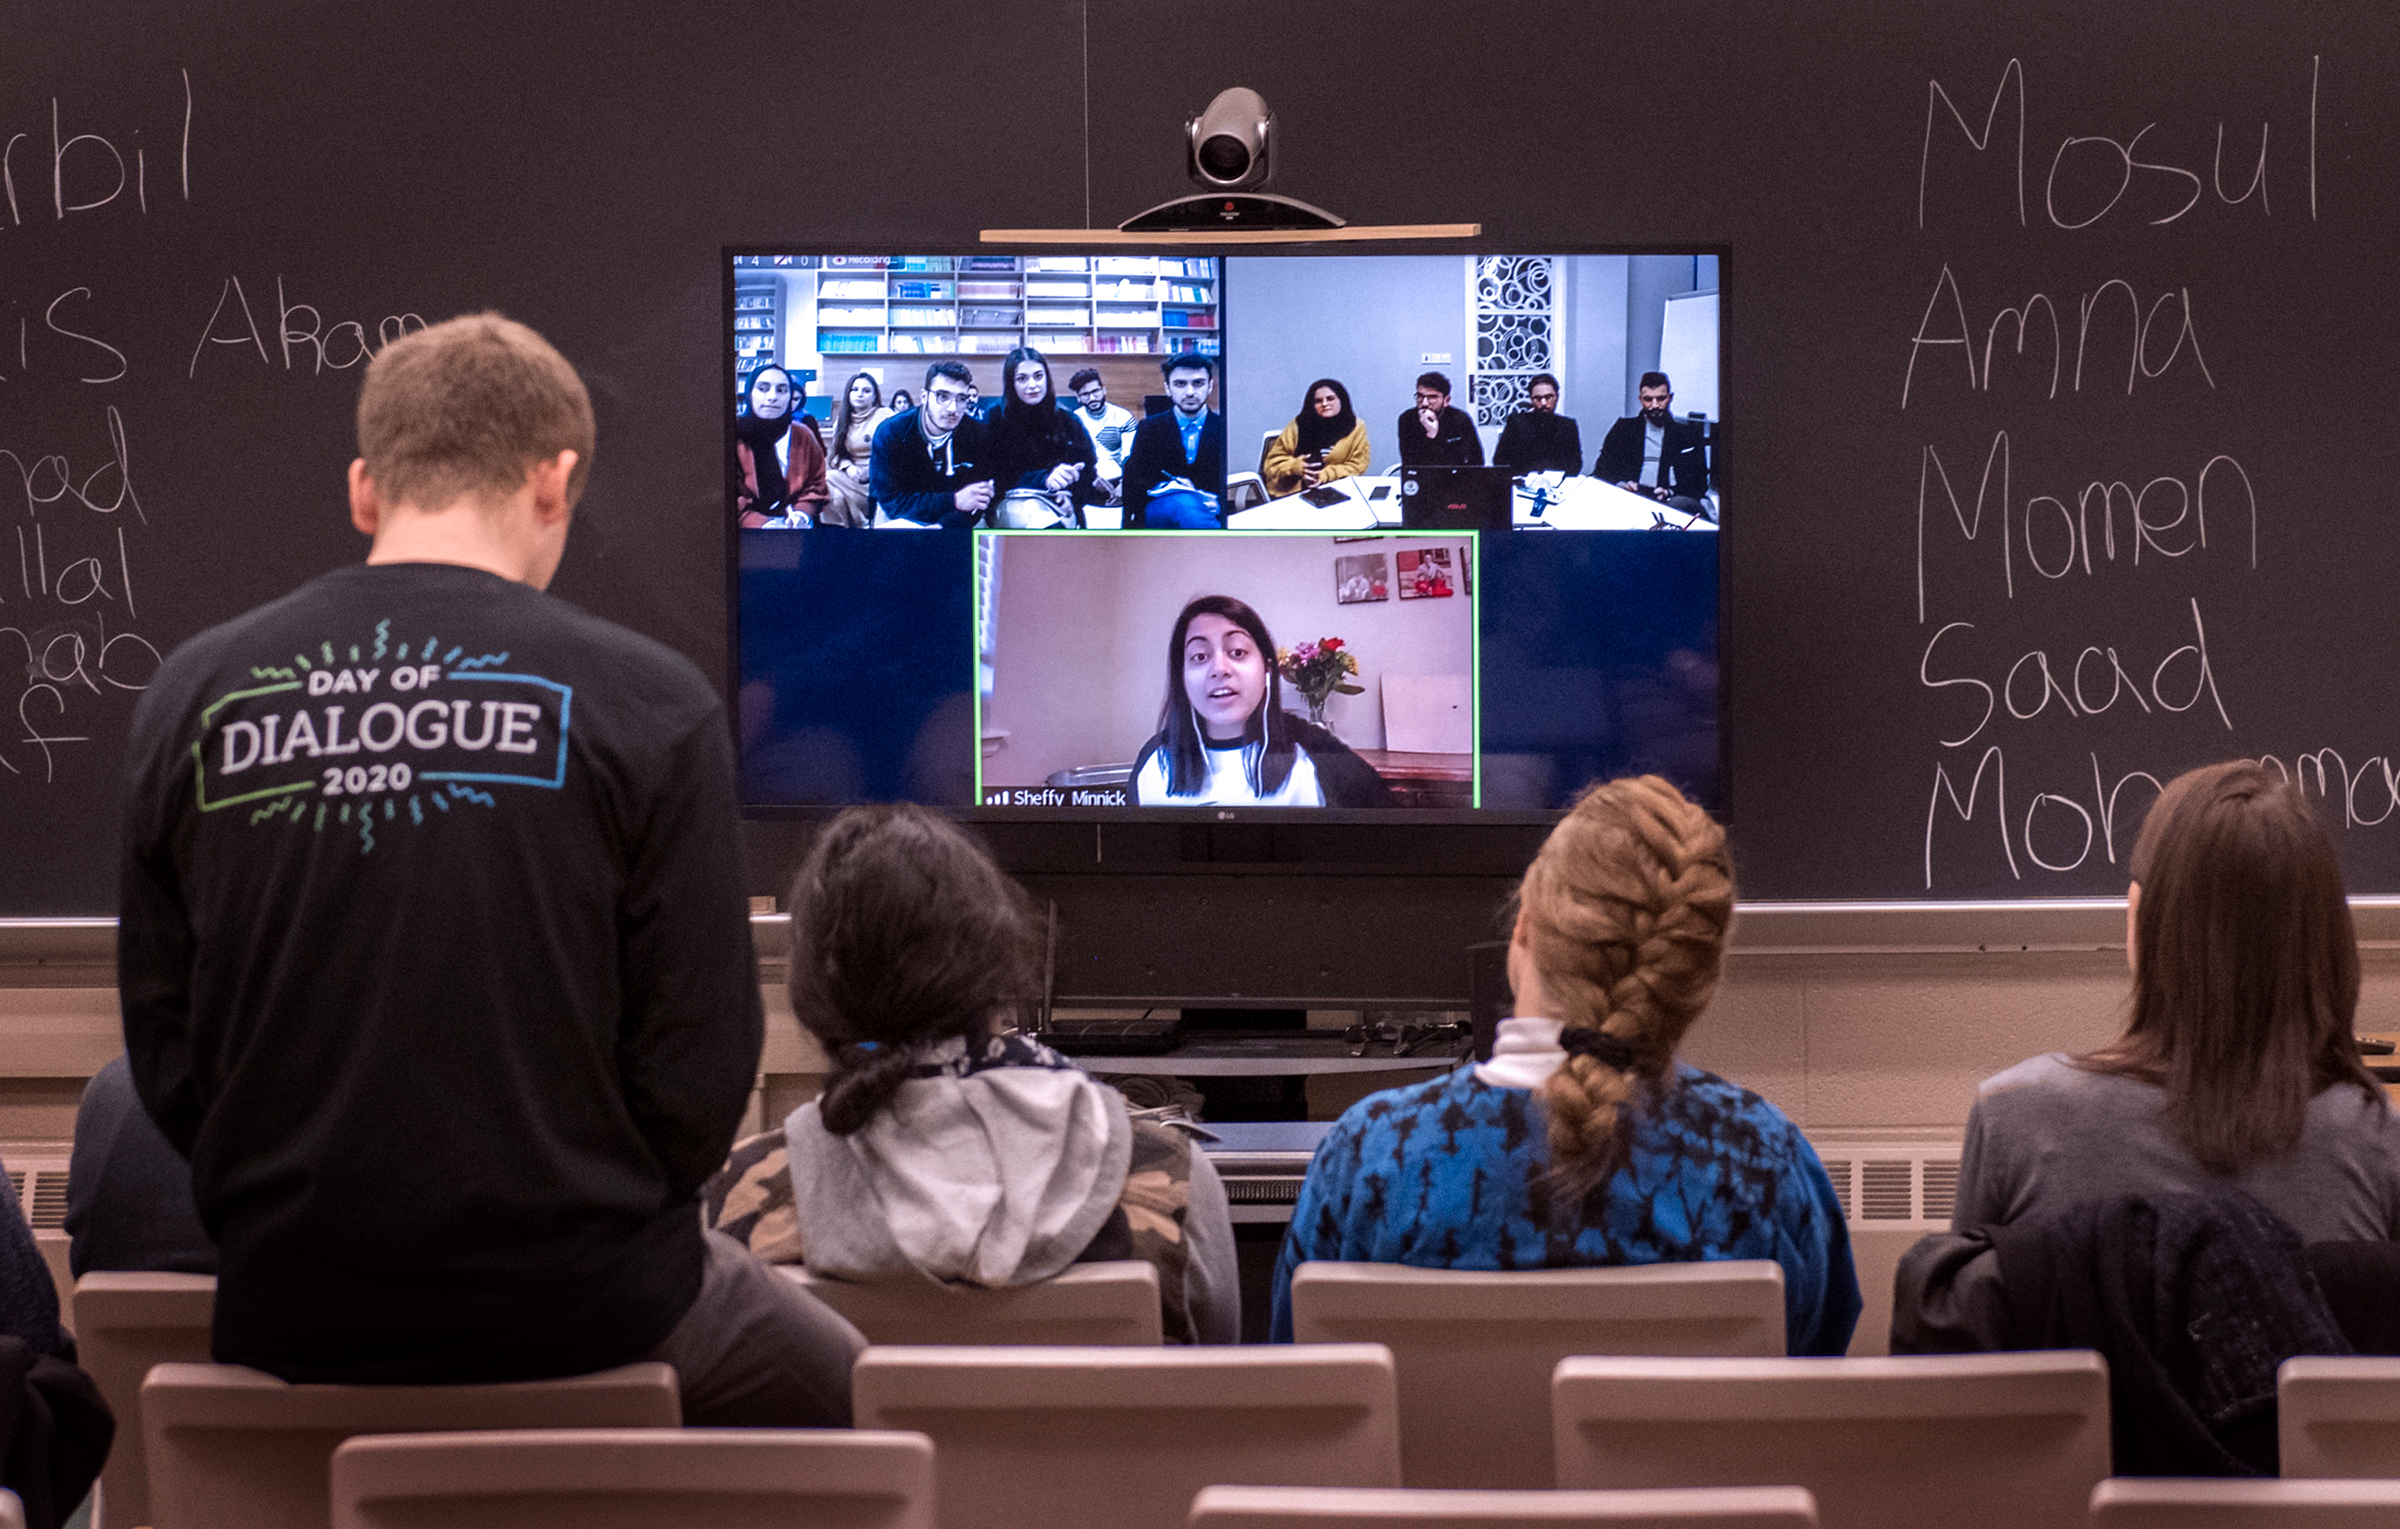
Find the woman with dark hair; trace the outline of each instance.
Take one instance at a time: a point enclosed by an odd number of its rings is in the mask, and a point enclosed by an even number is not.
[[[789,989],[794,1011],[832,1063],[823,1094],[793,1112],[779,1130],[742,1141],[702,1195],[709,1223],[769,1261],[805,1263],[816,1275],[844,1280],[1010,1287],[1043,1281],[1077,1262],[1142,1258],[1158,1267],[1164,1328],[1170,1342],[1238,1342],[1239,1289],[1228,1205],[1221,1181],[1181,1123],[1130,1111],[1124,1097],[1016,1028],[1041,1005],[1045,941],[1029,899],[958,826],[922,806],[898,804],[847,809],[823,828],[792,887]]]
[[[988,439],[996,491],[1003,501],[1013,492],[1045,495],[1069,525],[1081,523],[1080,506],[1105,502],[1108,494],[1098,481],[1095,450],[1090,434],[1057,404],[1047,359],[1032,347],[1018,347],[1007,354],[1002,371],[1005,393],[1000,407],[988,417]],[[1009,511],[1001,505],[1004,525]]]
[[[1262,619],[1246,602],[1216,594],[1186,604],[1172,629],[1160,730],[1142,748],[1130,778],[1137,806],[1222,805],[1376,807],[1392,805],[1389,790],[1378,774],[1328,730],[1283,710],[1277,651]]]
[[[1271,496],[1281,496],[1319,486],[1326,481],[1364,474],[1369,468],[1370,450],[1367,430],[1355,415],[1344,384],[1330,377],[1310,383],[1300,412],[1267,448],[1260,468]]]
[[[2357,1054],[2353,1028],[2361,984],[2356,939],[2334,850],[2296,786],[2251,760],[2195,769],[2170,783],[2147,817],[2133,851],[2127,934],[2132,981],[2125,1032],[2095,1053],[2035,1057],[1983,1082],[1969,1118],[1953,1219],[1957,1231],[2003,1224],[2071,1202],[2230,1185],[2248,1193],[2308,1241],[2400,1239],[2400,1124]]]
[[[888,406],[891,413],[895,415],[906,412],[915,407],[912,395],[906,388],[896,388],[893,393]]]
[[[1723,829],[1665,780],[1646,775],[1592,786],[1551,832],[1521,881],[1507,963],[1515,1016],[1500,1022],[1491,1060],[1423,1084],[1373,1095],[1348,1109],[1320,1145],[1301,1189],[1274,1276],[1271,1337],[1291,1341],[1291,1275],[1306,1260],[1358,1261],[1484,1270],[1771,1258],[1783,1267],[1787,1350],[1796,1356],[1844,1353],[1862,1306],[1841,1206],[1828,1175],[1799,1130],[1775,1107],[1740,1086],[1676,1060],[1678,1045],[1713,997],[1734,905],[1734,881]]]
[[[864,528],[872,525],[873,507],[869,486],[872,442],[875,429],[893,413],[882,407],[880,386],[875,376],[861,371],[847,383],[836,406],[829,435],[827,478],[830,500],[818,519],[820,524]]]
[[[744,387],[742,407],[735,423],[735,452],[740,485],[736,493],[737,520],[745,529],[775,525],[806,527],[828,501],[824,449],[815,424],[803,408],[805,389],[784,367],[769,365],[757,368]]]

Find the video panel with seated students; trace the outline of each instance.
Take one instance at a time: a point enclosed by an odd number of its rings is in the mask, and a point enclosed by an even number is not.
[[[978,535],[979,601],[986,642],[977,733],[984,744],[977,801],[988,807],[1257,807],[1362,810],[1473,807],[1476,621],[1474,533],[1378,535],[1351,538],[1235,532],[1103,536],[989,532]],[[1274,629],[1306,638],[1279,649]]]
[[[1825,1170],[1796,1126],[1771,1104],[1731,1082],[1675,1060],[1675,1048],[1714,994],[1735,892],[1723,829],[1665,780],[1645,775],[1590,787],[1551,834],[1524,876],[1507,960],[1516,1016],[1502,1021],[1491,1060],[1420,1085],[1372,1095],[1347,1110],[1319,1147],[1296,1204],[1273,1281],[1272,1338],[1291,1341],[1290,1279],[1303,1261],[1332,1260],[1491,1270],[1772,1257],[1785,1271],[1787,1349],[1794,1355],[1840,1355],[1862,1308],[1841,1206]]]
[[[931,810],[904,804],[847,809],[823,829],[791,889],[793,1013],[822,1044],[833,1067],[822,1096],[797,1108],[778,1129],[742,1141],[703,1193],[708,1223],[770,1262],[803,1263],[817,1276],[864,1282],[942,1282],[998,1289],[1040,1282],[1081,1261],[1143,1259],[1158,1268],[1163,1329],[1171,1343],[1238,1342],[1239,1293],[1228,1199],[1216,1172],[1181,1125],[1130,1111],[1125,1097],[1015,1027],[1041,1004],[1045,943],[1029,899],[962,830]]]

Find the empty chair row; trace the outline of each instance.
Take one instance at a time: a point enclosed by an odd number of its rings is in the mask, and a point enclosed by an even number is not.
[[[1489,1407],[1472,1391],[1450,1399],[1492,1438],[1546,1437],[1561,1488],[1801,1486],[1812,1490],[1827,1524],[1913,1523],[1936,1503],[1947,1523],[2075,1523],[2108,1467],[2108,1378],[2097,1355],[2077,1352],[1870,1359],[1575,1357],[1555,1364],[1547,1398]],[[1407,1443],[1399,1363],[1384,1344],[1334,1344],[1214,1349],[882,1346],[863,1355],[853,1378],[860,1426],[923,1433],[935,1441],[944,1529],[1012,1529],[1017,1524],[1178,1524],[1203,1486],[1313,1484],[1360,1489],[1402,1486]],[[146,1519],[108,1512],[109,1524],[323,1523],[326,1461],[342,1438],[359,1433],[543,1426],[672,1428],[679,1420],[672,1372],[658,1365],[514,1387],[296,1387],[238,1367],[167,1364],[150,1372],[137,1412],[155,1482]],[[2295,1359],[2285,1367],[2282,1431],[2289,1472],[2400,1474],[2400,1360]],[[97,1323],[87,1337],[100,1374],[113,1373],[127,1329]]]

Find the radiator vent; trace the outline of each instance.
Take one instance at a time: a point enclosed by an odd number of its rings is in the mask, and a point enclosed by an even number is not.
[[[1831,1178],[1848,1224],[1854,1227],[1937,1230],[1948,1228],[1956,1200],[1960,1147],[1956,1142],[1918,1145],[1824,1143],[1817,1146],[1819,1156]]]
[[[20,1208],[35,1231],[63,1229],[67,1206],[67,1161],[30,1161],[7,1169],[7,1176]]]
[[[1236,1204],[1277,1204],[1288,1205],[1296,1203],[1302,1181],[1298,1178],[1244,1178],[1228,1176],[1224,1182],[1228,1202]]]

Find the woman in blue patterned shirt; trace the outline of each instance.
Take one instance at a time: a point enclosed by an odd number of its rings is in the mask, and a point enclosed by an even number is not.
[[[1376,1094],[1349,1109],[1318,1148],[1275,1270],[1272,1337],[1291,1340],[1291,1272],[1306,1260],[1334,1260],[1493,1270],[1771,1257],[1784,1268],[1789,1353],[1841,1354],[1862,1308],[1841,1209],[1826,1172],[1799,1131],[1777,1108],[1731,1082],[1675,1061],[1675,1047],[1714,993],[1735,894],[1723,829],[1663,779],[1646,775],[1591,787],[1549,837],[1521,883],[1508,963],[1517,1016],[1501,1022],[1492,1060],[1420,1085]]]

